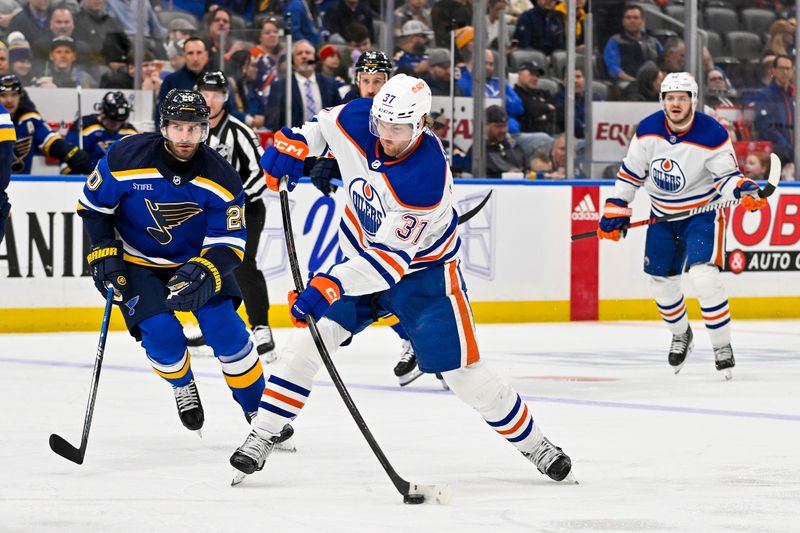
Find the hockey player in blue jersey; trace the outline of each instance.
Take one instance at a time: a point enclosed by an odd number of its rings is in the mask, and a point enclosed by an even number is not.
[[[102,100],[94,105],[96,113],[82,117],[82,120],[73,122],[66,135],[66,141],[80,147],[79,128],[82,127],[83,148],[89,155],[93,168],[105,154],[113,143],[129,135],[136,134],[136,130],[128,121],[132,107],[121,91],[109,91],[104,95]]]
[[[242,320],[235,311],[242,299],[232,271],[242,259],[245,242],[242,179],[216,151],[203,144],[209,132],[209,109],[199,92],[173,89],[160,104],[160,132],[133,135],[116,142],[88,178],[79,200],[78,210],[92,245],[87,261],[96,286],[103,294],[109,285],[115,287],[114,301],[119,305],[131,335],[140,341],[155,372],[172,386],[181,422],[186,428],[198,432],[204,424],[204,413],[193,375],[184,335],[174,311],[191,311],[196,316],[208,344],[220,362],[225,379],[248,420],[256,413],[264,385],[262,366]]]
[[[11,167],[14,160],[14,155],[13,150],[16,137],[14,127],[9,112],[0,103],[0,244],[4,238],[6,220],[8,219],[11,207],[6,190],[10,182]]]
[[[691,73],[681,72],[667,75],[660,87],[661,110],[645,118],[639,125],[618,173],[613,197],[607,199],[599,225],[598,237],[616,241],[625,234],[624,227],[630,223],[631,209],[629,205],[639,188],[644,187],[651,199],[651,216],[661,216],[694,208],[723,199],[737,198],[745,208],[753,211],[763,208],[767,202],[757,196],[759,186],[740,172],[727,130],[709,116],[696,111],[698,87]],[[683,273],[687,271],[697,292],[703,318],[713,347],[716,369],[723,372],[728,380],[735,362],[731,344],[730,311],[720,271],[724,265],[725,214],[722,209],[648,226],[645,248],[644,270],[650,277],[650,284],[659,312],[673,335],[667,360],[677,375],[693,347],[693,333],[688,320],[681,279]]]
[[[66,164],[68,172],[79,174],[88,174],[93,168],[87,153],[76,146],[66,141],[57,133],[52,131],[32,104],[27,101],[21,102],[22,87],[16,75],[11,74],[0,77],[0,101],[10,113],[16,130],[16,141],[14,149],[15,159],[12,166],[12,174],[31,174],[32,158],[36,152],[52,157]]]
[[[453,206],[453,180],[442,145],[426,126],[431,106],[431,92],[424,80],[400,74],[385,83],[374,99],[363,98],[323,111],[300,128],[284,128],[276,134],[274,146],[267,149],[261,161],[270,187],[275,190],[280,176],[288,176],[288,189],[293,189],[302,173],[305,156],[320,154],[329,146],[338,159],[348,198],[338,233],[345,258],[326,272],[315,275],[301,294],[290,293],[290,313],[295,326],[302,327],[307,316],[313,316],[329,353],[380,317],[394,313],[405,327],[417,354],[420,369],[428,373],[440,373],[461,401],[476,409],[489,426],[514,446],[542,472],[558,482],[570,475],[571,459],[544,436],[524,401],[507,381],[493,372],[480,358],[472,314],[458,260],[460,244],[456,212]],[[322,361],[310,334],[303,330],[295,331],[267,380],[259,411],[244,443],[230,458],[237,479],[262,468],[282,427],[296,417],[305,404]]]

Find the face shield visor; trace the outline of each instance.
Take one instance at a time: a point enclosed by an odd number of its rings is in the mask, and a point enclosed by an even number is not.
[[[203,143],[207,140],[209,132],[209,124],[206,122],[194,122],[169,120],[165,125],[161,127],[161,134],[167,140],[175,144],[199,144]]]

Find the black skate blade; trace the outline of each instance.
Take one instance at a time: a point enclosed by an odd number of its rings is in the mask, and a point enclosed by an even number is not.
[[[51,434],[49,440],[49,444],[52,451],[66,459],[79,465],[83,464],[84,458],[83,452],[69,443],[57,434]]]
[[[416,369],[398,377],[399,383],[401,387],[407,385],[411,383],[420,377],[424,374],[421,370]]]

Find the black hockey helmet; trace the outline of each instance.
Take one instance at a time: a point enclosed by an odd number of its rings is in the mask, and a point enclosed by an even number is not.
[[[114,121],[124,122],[129,118],[132,107],[128,100],[121,91],[108,91],[103,97],[102,101],[95,104],[95,111],[101,112],[104,117]]]
[[[199,79],[196,85],[196,90],[199,91],[205,90],[210,91],[217,91],[225,93],[227,97],[228,87],[229,87],[227,78],[223,72],[219,71],[212,71],[208,72],[205,72]]]
[[[20,82],[16,75],[11,74],[0,77],[0,92],[14,92],[18,94],[22,94],[22,87]]]
[[[380,51],[366,51],[359,57],[355,64],[355,69],[356,75],[361,72],[366,73],[374,73],[383,72],[389,77],[393,68],[392,62],[384,52]]]
[[[210,110],[204,99],[197,91],[180,89],[171,89],[159,105],[159,111],[161,119],[160,127],[166,127],[167,121],[172,120],[190,122],[200,122],[208,124],[209,120]]]

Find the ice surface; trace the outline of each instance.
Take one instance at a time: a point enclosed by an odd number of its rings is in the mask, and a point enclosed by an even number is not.
[[[143,352],[126,333],[110,334],[86,459],[81,467],[51,453],[47,437],[54,432],[78,445],[98,335],[80,333],[0,336],[0,531],[147,532],[294,531],[298,532],[537,531],[800,531],[800,321],[733,322],[736,365],[731,383],[714,369],[712,351],[702,324],[695,324],[696,348],[676,377],[665,360],[670,334],[660,322],[630,322],[478,326],[483,359],[508,378],[525,398],[547,436],[571,455],[579,485],[556,484],[542,475],[431,376],[424,376],[405,389],[398,388],[392,370],[400,353],[400,342],[389,328],[370,328],[336,355],[338,367],[364,417],[396,470],[410,482],[448,484],[454,489],[450,506],[404,505],[357,429],[323,368],[310,399],[295,425],[298,454],[273,453],[263,470],[233,488],[228,458],[249,431],[213,358],[195,358],[192,362],[206,414],[202,440],[181,426],[170,387],[150,370]],[[275,330],[279,349],[290,331]]]

